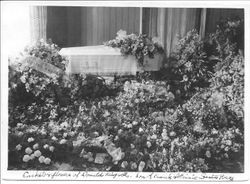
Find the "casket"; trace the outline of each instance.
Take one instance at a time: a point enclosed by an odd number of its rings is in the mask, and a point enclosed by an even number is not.
[[[156,71],[160,69],[162,65],[163,61],[163,55],[157,53],[153,58],[145,57],[143,67],[139,66],[136,58],[131,55],[125,56],[121,54],[119,49],[106,46],[102,45],[96,46],[72,47],[67,48],[63,48],[60,50],[60,54],[68,58],[69,62],[66,71],[69,74],[79,74],[79,73],[100,75],[104,76],[117,75],[135,75],[139,71]]]

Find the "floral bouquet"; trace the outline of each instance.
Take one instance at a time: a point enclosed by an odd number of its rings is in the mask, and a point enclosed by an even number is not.
[[[41,40],[35,45],[26,47],[24,51],[21,55],[21,57],[15,59],[15,61],[11,61],[10,67],[10,84],[9,84],[11,92],[15,92],[18,86],[23,85],[27,93],[31,93],[35,96],[39,96],[41,99],[45,99],[45,93],[50,95],[54,93],[51,87],[59,84],[59,80],[62,80],[62,75],[57,75],[50,71],[51,75],[46,75],[46,73],[39,71],[37,68],[43,68],[45,66],[50,66],[60,71],[64,72],[66,68],[67,60],[58,53],[60,49],[57,45],[53,44],[50,39],[47,43],[43,40]],[[26,58],[31,58],[29,62],[24,62]],[[32,67],[33,62],[36,68]],[[51,68],[48,67],[47,71]]]
[[[146,56],[153,58],[155,53],[163,53],[163,48],[156,38],[149,38],[147,35],[143,34],[138,34],[140,35],[133,34],[127,35],[127,32],[123,30],[119,30],[117,33],[117,37],[115,39],[105,42],[104,45],[113,47],[114,48],[120,48],[121,53],[124,55],[131,55],[135,56],[138,61],[139,65],[143,66],[144,56]]]

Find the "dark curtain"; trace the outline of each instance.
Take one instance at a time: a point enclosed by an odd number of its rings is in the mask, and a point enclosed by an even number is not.
[[[187,32],[193,29],[197,29],[199,32],[200,19],[201,9],[193,8],[146,8],[143,12],[143,33],[145,33],[152,37],[158,37],[165,49],[166,54],[167,58],[174,49],[177,42],[179,38],[184,36]]]

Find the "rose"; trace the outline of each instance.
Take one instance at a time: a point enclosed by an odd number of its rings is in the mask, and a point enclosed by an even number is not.
[[[31,154],[33,152],[31,148],[29,147],[28,146],[25,150],[26,155],[27,154]]]

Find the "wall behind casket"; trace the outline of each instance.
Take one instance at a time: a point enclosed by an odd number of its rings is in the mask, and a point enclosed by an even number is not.
[[[139,33],[140,19],[140,9],[131,7],[55,7],[51,6],[46,10],[48,11],[47,30],[47,38],[50,38],[61,47],[85,46],[90,45],[99,45],[108,40],[116,38],[116,33],[121,29],[125,30],[129,33]]]

